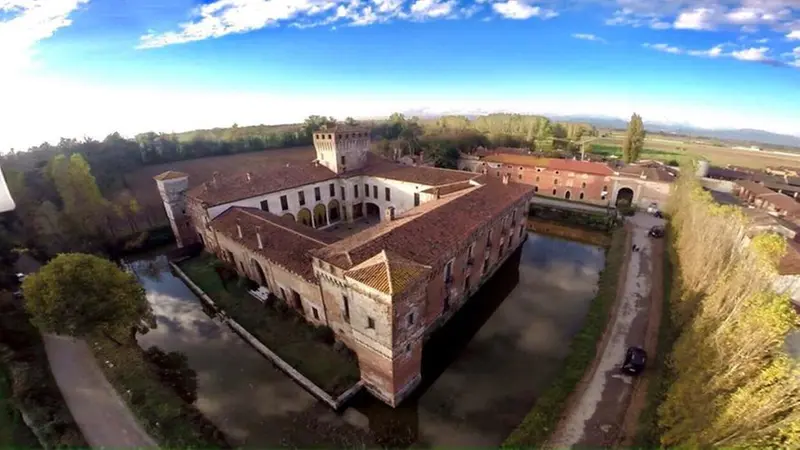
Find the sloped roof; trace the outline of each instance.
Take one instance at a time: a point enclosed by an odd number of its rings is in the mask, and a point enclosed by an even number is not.
[[[174,179],[179,178],[188,177],[188,174],[178,171],[168,170],[154,177],[155,180],[162,181],[170,179]]]
[[[535,156],[503,153],[499,153],[482,158],[484,161],[529,167],[538,167],[547,168],[551,170],[559,170],[590,174],[610,176],[614,174],[613,170],[605,164],[587,161],[582,161],[566,159],[548,158],[540,158]]]
[[[737,185],[746,190],[751,192],[757,196],[771,194],[776,193],[762,184],[747,180],[736,181]]]
[[[430,267],[416,263],[396,254],[383,250],[378,254],[346,272],[345,276],[389,295],[398,295],[413,285],[415,281],[426,275],[430,271]]]

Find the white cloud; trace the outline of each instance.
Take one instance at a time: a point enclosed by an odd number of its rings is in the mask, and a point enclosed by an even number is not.
[[[708,8],[697,8],[695,9],[686,11],[681,13],[676,19],[673,25],[676,29],[709,30],[714,28],[714,24],[715,10]]]
[[[800,30],[794,30],[792,31],[786,35],[786,38],[789,40],[800,40]]]
[[[437,18],[450,15],[453,11],[456,5],[456,0],[450,0],[446,1],[440,0],[418,0],[413,3],[410,9],[413,16],[419,18]]]
[[[765,44],[769,42],[769,39],[767,38],[763,38],[755,40],[756,43],[761,44]]]
[[[660,43],[654,44],[646,43],[642,45],[646,48],[654,49],[655,50],[672,54],[679,54],[683,53],[683,50],[677,47],[668,45],[669,44]]]
[[[608,42],[604,39],[593,34],[581,33],[577,33],[570,35],[574,38],[578,39],[599,42],[606,43]]]
[[[494,11],[504,17],[509,19],[524,20],[533,17],[540,17],[544,19],[548,19],[556,16],[559,14],[553,10],[530,5],[525,0],[509,0],[505,2],[491,4]]]
[[[731,52],[731,56],[737,59],[745,61],[768,61],[767,53],[770,49],[767,47],[760,47],[756,48],[754,47]]]
[[[706,50],[690,50],[686,53],[691,56],[697,56],[715,58],[723,55],[723,45],[718,45]]]
[[[51,37],[58,29],[72,25],[70,15],[89,0],[0,0],[0,59],[2,67],[0,71],[0,80],[29,68],[34,63],[35,47],[37,43]]]

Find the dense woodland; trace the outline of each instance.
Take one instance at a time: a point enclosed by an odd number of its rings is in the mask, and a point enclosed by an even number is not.
[[[279,125],[237,126],[170,134],[147,132],[128,139],[115,133],[102,140],[86,139],[62,139],[56,146],[47,143],[22,151],[13,151],[0,157],[0,163],[18,208],[16,212],[0,216],[0,253],[7,255],[10,248],[28,248],[45,257],[66,251],[77,251],[110,254],[127,239],[141,239],[142,230],[165,225],[162,211],[145,210],[127,185],[125,176],[147,165],[273,149],[311,146],[313,130],[337,125],[332,117],[310,116],[301,124]],[[587,125],[555,123],[540,115],[494,114],[471,119],[463,116],[446,116],[435,119],[408,118],[396,112],[386,120],[360,123],[370,129],[373,139],[373,150],[388,157],[420,154],[440,167],[455,168],[459,153],[480,147],[524,147],[541,151],[565,150],[576,152],[579,148],[573,143],[583,136],[597,134],[597,130]],[[344,124],[353,125],[359,124],[349,117]]]

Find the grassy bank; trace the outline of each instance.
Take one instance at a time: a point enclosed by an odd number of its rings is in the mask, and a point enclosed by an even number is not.
[[[673,296],[680,292],[680,278],[677,272],[677,256],[672,244],[674,238],[669,230],[663,241],[665,246],[663,266],[663,303],[656,357],[651,360],[648,369],[650,380],[648,385],[646,405],[639,418],[639,424],[637,429],[636,446],[644,448],[653,448],[660,447],[660,435],[658,424],[657,410],[665,397],[669,386],[670,378],[667,362],[670,351],[677,337],[677,331],[672,323],[670,303],[675,300]]]
[[[661,161],[667,163],[674,161],[679,164],[689,160],[693,159],[693,156],[682,151],[676,151],[658,150],[650,148],[645,148],[641,150],[640,159],[648,159]],[[622,158],[622,146],[596,144],[591,146],[590,154],[601,155],[607,157],[614,156]]]
[[[606,252],[606,265],[600,275],[598,292],[590,307],[583,328],[572,340],[569,351],[558,377],[539,397],[533,407],[520,424],[503,443],[503,447],[524,447],[539,446],[543,444],[555,428],[565,406],[566,401],[578,384],[594,358],[600,341],[608,321],[611,308],[616,298],[619,276],[625,257],[627,233],[624,228],[618,228],[614,233],[611,243]]]
[[[136,415],[148,433],[164,448],[225,448],[230,447],[222,433],[191,404],[186,402],[172,389],[167,386],[159,379],[153,366],[145,359],[142,350],[136,345],[119,345],[105,338],[99,337],[86,339],[107,378]]]
[[[27,314],[19,303],[13,299],[10,293],[0,292],[0,393],[0,448],[21,448],[45,446],[49,448],[62,447],[86,447],[87,443],[74,420],[52,375],[43,342],[38,331],[30,322]],[[29,429],[22,421],[21,414],[23,410],[33,429]]]
[[[321,339],[329,330],[324,327],[314,327],[303,320],[299,315],[281,308],[266,306],[248,294],[246,288],[237,282],[228,282],[226,290],[213,266],[218,261],[212,254],[204,253],[199,256],[180,263],[180,268],[230,316],[290,365],[326,392],[335,396],[343,392],[359,380],[360,374],[357,362],[353,356],[345,351],[336,351],[331,344],[333,340],[332,333],[328,338],[328,343]],[[286,305],[282,300],[276,300],[273,305],[278,306]]]

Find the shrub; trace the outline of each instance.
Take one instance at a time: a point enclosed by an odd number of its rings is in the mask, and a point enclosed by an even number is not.
[[[334,343],[335,339],[334,333],[329,327],[323,326],[316,326],[313,330],[313,334],[315,339],[319,340],[319,341],[330,345]]]

